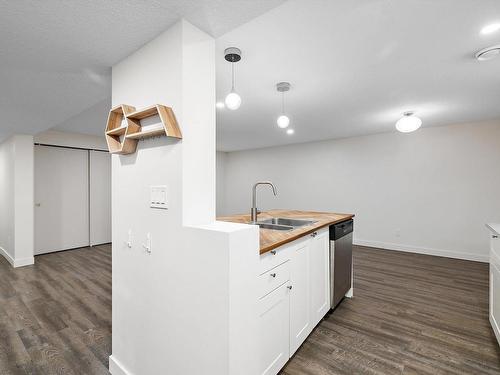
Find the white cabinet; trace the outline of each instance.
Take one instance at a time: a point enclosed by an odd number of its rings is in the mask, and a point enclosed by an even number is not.
[[[323,230],[312,237],[310,243],[309,257],[310,291],[310,309],[311,327],[316,326],[330,309],[330,286],[329,247],[329,230]]]
[[[264,297],[259,302],[259,350],[260,354],[259,363],[259,374],[264,375],[276,375],[289,359],[289,306],[290,300],[289,296],[290,292],[288,283],[284,283],[283,285]]]
[[[500,240],[496,234],[492,235],[490,257],[490,322],[497,338],[500,344]]]
[[[311,324],[309,296],[310,292],[309,287],[310,283],[309,278],[309,256],[311,244],[311,240],[306,240],[301,243],[296,245],[291,256],[291,270],[290,274],[291,278],[290,282],[292,287],[290,295],[290,356],[294,354],[295,352],[312,330]]]
[[[300,346],[318,323],[329,310],[330,305],[329,278],[329,234],[328,227],[316,232],[261,256],[261,267],[258,281],[260,285],[259,316],[259,339],[260,361],[259,374],[276,375],[284,365]]]

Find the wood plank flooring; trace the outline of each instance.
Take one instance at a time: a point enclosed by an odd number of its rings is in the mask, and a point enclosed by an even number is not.
[[[34,266],[13,269],[4,258],[0,256],[0,375],[31,374],[35,375],[74,374],[108,374],[108,357],[111,351],[111,247],[107,245],[93,248],[86,248],[44,255],[36,257]]]
[[[354,253],[354,300],[345,299],[335,312],[320,323],[284,369],[281,375],[372,374],[376,375],[409,374],[435,375],[440,374],[500,374],[500,350],[488,320],[488,264],[360,247],[356,247]]]
[[[357,247],[354,252],[355,299],[345,300],[335,312],[322,321],[283,370],[282,375],[384,374],[500,374],[500,351],[488,322],[488,264]],[[23,374],[45,375],[62,374],[108,374],[108,357],[111,353],[111,246],[100,246],[40,256],[37,257],[35,266],[14,269],[0,256],[0,375]]]

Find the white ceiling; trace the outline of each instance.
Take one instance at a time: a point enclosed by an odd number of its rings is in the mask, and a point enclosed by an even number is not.
[[[230,64],[223,60],[223,49],[231,45],[242,49],[244,59],[236,65],[236,88],[244,101],[238,111],[218,110],[218,149],[228,151],[393,131],[395,123],[405,110],[415,110],[426,127],[496,118],[500,117],[500,59],[479,63],[473,57],[474,53],[484,47],[500,43],[500,32],[485,36],[480,34],[481,27],[492,22],[500,22],[500,1],[496,0],[291,0],[217,39],[218,54],[217,69],[217,97],[222,100],[230,88]],[[291,81],[292,89],[286,96],[287,110],[296,133],[290,137],[275,125],[280,111],[280,97],[274,88],[278,81]]]
[[[78,0],[45,0],[41,1],[14,0],[0,2],[0,112],[2,116],[0,123],[0,141],[15,133],[36,133],[57,125],[61,129],[101,135],[107,113],[103,103],[110,98],[110,67],[166,29],[182,17],[214,36],[218,36],[284,2],[285,0],[115,0],[98,1]],[[77,115],[87,113],[90,107],[99,112],[86,121]]]

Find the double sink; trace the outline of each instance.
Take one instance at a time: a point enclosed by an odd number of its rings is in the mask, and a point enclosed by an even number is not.
[[[268,229],[282,231],[288,231],[315,223],[316,221],[312,220],[298,219],[276,217],[272,218],[258,221],[254,224],[259,225],[260,228],[264,229]]]

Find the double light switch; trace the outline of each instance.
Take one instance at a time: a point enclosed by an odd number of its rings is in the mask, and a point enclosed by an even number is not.
[[[167,187],[165,186],[151,186],[150,203],[150,207],[152,208],[167,209]]]

